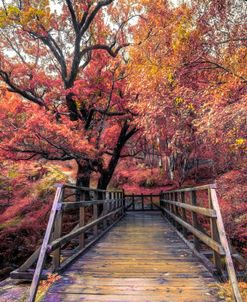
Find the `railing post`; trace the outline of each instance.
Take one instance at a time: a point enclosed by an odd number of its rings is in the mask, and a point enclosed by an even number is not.
[[[143,193],[141,193],[141,200],[142,206],[142,210],[144,210],[144,200]]]
[[[150,198],[151,206],[151,210],[153,210],[153,196],[151,192]]]
[[[51,234],[54,224],[56,213],[59,208],[59,204],[60,204],[63,193],[63,186],[58,186],[57,189],[55,197],[53,203],[48,223],[44,239],[41,248],[39,256],[34,274],[30,290],[30,295],[28,301],[29,302],[34,302],[35,300],[36,295],[41,275],[45,261],[46,257],[48,244],[50,240]]]
[[[123,188],[122,193],[123,207],[125,213],[126,206],[125,193],[124,189]]]
[[[210,217],[210,230],[211,238],[217,242],[220,243],[219,233],[218,231],[216,219],[215,217]],[[217,270],[217,273],[220,274],[222,273],[221,257],[220,256],[217,252],[213,251],[213,262]],[[210,189],[208,189],[208,194],[209,208],[212,209],[213,209],[212,202],[211,198]]]
[[[119,208],[118,207],[118,192],[115,192],[115,209]]]
[[[223,246],[225,253],[225,257],[226,265],[230,282],[232,287],[233,295],[234,298],[236,302],[242,302],[242,300],[240,292],[238,287],[238,283],[232,259],[231,254],[226,235],[223,220],[222,218],[220,209],[216,192],[215,188],[210,188],[210,192],[212,205],[214,210],[216,211],[217,219],[216,221],[220,239],[221,245]]]
[[[93,220],[96,220],[98,217],[98,206],[99,205],[95,204],[93,206]],[[96,237],[98,234],[98,225],[96,224],[93,228],[94,236]],[[93,195],[94,196],[94,200],[97,200],[98,198],[98,193],[95,191]]]
[[[107,214],[107,193],[106,191],[102,193],[103,206],[103,210],[102,214],[103,216]],[[103,224],[103,228],[105,229],[107,225],[107,221],[108,220],[104,219]]]
[[[118,198],[117,203],[117,208],[121,207],[121,192],[117,192],[117,200]]]
[[[125,206],[124,195],[124,191],[122,190],[121,194],[120,192],[121,197],[121,201],[122,213],[120,214],[124,215],[125,211]]]
[[[116,192],[113,192],[113,206],[112,210],[115,210],[116,208]],[[115,219],[115,215],[110,216],[112,217],[112,221],[113,223]]]
[[[134,212],[135,208],[135,205],[134,194],[132,194],[132,200],[133,206],[132,204],[133,210]]]
[[[116,208],[116,192],[113,192],[113,210],[117,209]]]
[[[112,204],[113,192],[110,191],[109,193],[109,197],[110,201],[108,204],[108,212],[110,213],[112,210]],[[110,220],[108,220],[111,225],[111,218],[108,219]]]
[[[171,210],[172,214],[176,215],[175,209],[175,205],[171,204]],[[174,201],[174,193],[172,192],[169,194],[170,196],[169,200]],[[172,219],[174,225],[176,228],[178,224],[177,224],[176,220]]]
[[[61,235],[62,229],[62,213],[61,208],[58,208],[57,211],[55,218],[54,225],[54,229],[52,237],[52,240],[58,239]],[[52,261],[52,272],[56,272],[58,269],[60,265],[60,259],[61,249],[60,247],[51,253],[53,258]]]
[[[186,222],[187,222],[186,211],[183,207],[182,209],[182,219]],[[182,204],[183,203],[185,203],[185,192],[181,191],[183,192],[180,192],[180,196]],[[187,237],[187,230],[184,226],[183,228],[183,233],[184,237]]]
[[[81,227],[85,225],[85,207],[83,206],[79,208],[79,227]],[[83,249],[84,245],[85,236],[83,232],[79,237],[79,248],[82,249]],[[80,201],[84,201],[85,199],[85,193],[84,191],[80,193]]]
[[[198,231],[198,225],[197,214],[194,212],[192,212],[192,223],[193,227],[197,229]],[[191,204],[195,206],[197,205],[197,200],[196,191],[191,191]],[[194,243],[194,246],[196,250],[199,250],[200,246],[200,244],[198,238],[195,236],[193,236],[194,240],[193,239]]]
[[[106,193],[106,199],[105,210],[106,212],[104,213],[108,214],[110,211],[110,201],[109,201],[111,198],[110,193],[108,190]],[[107,220],[106,218],[106,226],[107,224],[108,218]]]
[[[162,208],[164,206],[164,202],[162,201],[165,197],[164,198],[165,194],[164,195],[163,191],[160,191],[159,198],[159,206]],[[166,217],[166,212],[162,210],[162,212]]]
[[[175,214],[178,218],[180,216],[178,206],[175,206]],[[177,202],[178,202],[178,194],[176,191],[174,194],[174,201]],[[177,226],[178,231],[180,228],[180,224],[179,223],[176,224]]]

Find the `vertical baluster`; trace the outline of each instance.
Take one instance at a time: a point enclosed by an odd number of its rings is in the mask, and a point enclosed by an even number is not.
[[[53,240],[60,238],[62,233],[62,215],[61,202],[63,202],[64,192],[63,192],[60,200],[58,204],[58,205],[55,218],[54,225],[53,235],[52,236]],[[53,257],[52,262],[52,270],[53,272],[57,271],[60,265],[61,248],[59,246],[52,254]]]
[[[192,224],[198,231],[198,226],[197,213],[193,212],[192,213]],[[197,198],[196,191],[191,191],[191,204],[195,206],[197,205]],[[196,250],[199,250],[200,246],[200,244],[198,238],[195,236],[193,236],[194,240],[194,246]]]
[[[187,222],[186,211],[183,207],[182,209],[182,219],[186,222]],[[183,203],[185,203],[185,192],[180,192],[180,196],[182,204]],[[187,230],[184,226],[183,228],[183,234],[186,238],[187,236]]]
[[[117,194],[118,202],[118,208],[122,207],[121,206],[121,199],[120,192],[121,194],[120,190]]]
[[[108,205],[108,212],[110,213],[112,210],[112,204],[113,192],[109,192],[109,197],[110,201]],[[111,223],[111,218],[109,218],[109,223]]]
[[[150,198],[151,206],[151,210],[153,210],[153,196],[151,192]]]
[[[143,193],[141,193],[141,198],[142,210],[144,210],[144,200]]]
[[[172,204],[170,204],[172,214],[176,215],[175,214],[175,206]],[[174,200],[173,196],[174,194],[172,191],[169,195],[169,200],[174,201]],[[172,221],[173,223],[176,227],[176,222],[173,218]]]
[[[95,204],[93,206],[93,221],[95,221],[98,217],[98,206],[99,205]],[[95,238],[98,234],[98,226],[97,224],[93,227],[94,234]],[[93,196],[94,196],[93,200],[98,200],[98,192],[96,191],[95,190]]]
[[[217,242],[220,243],[219,233],[218,231],[216,217],[211,217],[210,220],[210,230],[211,238]],[[213,261],[216,268],[218,274],[221,274],[222,272],[221,257],[217,252],[213,251]],[[208,189],[208,196],[209,208],[213,209],[212,201],[211,198],[210,189]]]
[[[135,205],[134,194],[132,194],[132,198],[133,206],[132,205],[133,208],[133,212],[135,209]]]
[[[162,207],[163,205],[162,198],[163,200],[163,193],[164,192],[160,191],[159,198],[159,206]]]
[[[122,192],[123,206],[123,211],[125,212],[126,205],[125,192],[123,188]]]
[[[103,211],[102,216],[105,216],[107,213],[107,193],[106,191],[102,193],[103,205]],[[103,228],[105,229],[107,225],[107,222],[105,218],[103,221]]]
[[[116,208],[116,192],[113,192],[113,197],[112,210],[114,211]],[[115,215],[113,215],[111,216],[112,220],[111,218],[112,222],[113,222],[115,218]]]
[[[79,227],[81,227],[85,225],[85,207],[83,206],[79,208]],[[79,247],[81,250],[84,246],[85,235],[83,232],[79,237]],[[81,191],[80,194],[80,201],[84,201],[85,199],[85,191]]]

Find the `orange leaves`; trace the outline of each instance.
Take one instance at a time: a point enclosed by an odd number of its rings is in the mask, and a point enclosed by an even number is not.
[[[44,33],[45,31],[49,29],[50,18],[49,1],[45,0],[40,1],[34,1],[34,3],[29,3],[32,1],[24,1],[22,8],[14,5],[10,5],[0,11],[0,27],[5,27],[9,25],[20,25],[27,29]]]
[[[58,123],[56,116],[51,112],[47,112],[46,110],[22,101],[13,96],[0,102],[0,115],[1,119],[0,130],[1,142],[2,150],[1,155],[11,159],[27,159],[33,156],[37,158],[44,157],[48,159],[62,159],[78,157],[88,158],[97,157],[97,154],[93,146],[87,138],[79,122],[77,123],[71,122],[67,116],[61,116]]]

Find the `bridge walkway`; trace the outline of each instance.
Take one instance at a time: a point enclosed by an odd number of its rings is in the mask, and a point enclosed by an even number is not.
[[[150,211],[143,212],[127,212],[126,216],[105,235],[85,254],[81,256],[61,275],[61,279],[53,284],[44,298],[42,302],[56,302],[105,301],[112,302],[119,301],[123,302],[148,301],[178,302],[221,301],[217,295],[216,281],[211,274],[197,258],[178,235],[173,227],[164,218],[160,212]]]

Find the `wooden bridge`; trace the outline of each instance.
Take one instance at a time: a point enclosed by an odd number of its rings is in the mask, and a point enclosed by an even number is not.
[[[85,301],[170,301],[222,301],[217,294],[216,284],[219,278],[229,277],[232,287],[233,301],[242,302],[239,291],[231,254],[227,240],[217,198],[215,185],[210,185],[165,192],[158,195],[125,195],[123,191],[106,191],[77,187],[70,185],[58,185],[49,220],[42,246],[16,271],[12,272],[12,278],[32,279],[29,302],[34,302],[40,281],[46,277],[47,272],[55,272],[60,274],[61,278],[52,285],[43,299],[46,302],[62,301],[66,302]]]

